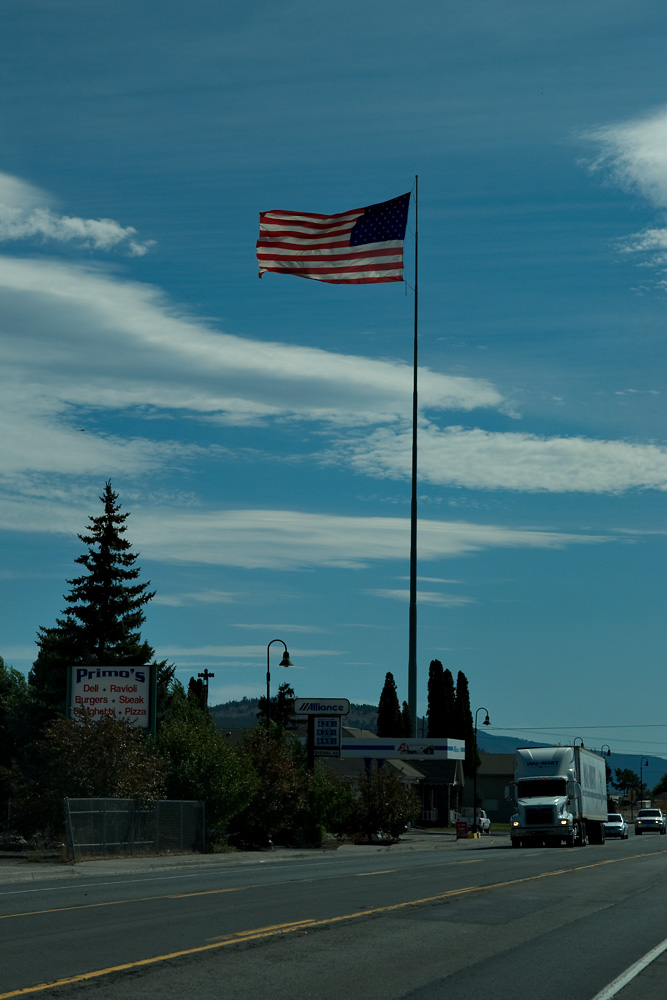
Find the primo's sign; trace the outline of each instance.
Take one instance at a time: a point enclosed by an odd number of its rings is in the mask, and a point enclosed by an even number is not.
[[[108,715],[125,719],[135,726],[143,728],[151,728],[154,716],[152,705],[155,689],[155,668],[150,666],[124,667],[90,666],[76,666],[69,668],[69,716],[76,709],[83,709],[93,719]]]

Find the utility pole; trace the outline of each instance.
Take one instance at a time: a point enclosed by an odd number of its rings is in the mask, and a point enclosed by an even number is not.
[[[208,709],[209,680],[209,679],[214,678],[215,674],[210,672],[205,668],[204,672],[197,675],[199,678],[203,679],[204,683],[205,704],[205,708]]]

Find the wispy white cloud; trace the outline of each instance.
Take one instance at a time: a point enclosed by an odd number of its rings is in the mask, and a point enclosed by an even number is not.
[[[594,143],[599,149],[599,155],[587,164],[589,170],[628,191],[638,194],[658,210],[667,209],[667,105],[640,118],[598,127],[583,134],[583,138]],[[659,268],[667,268],[667,227],[657,224],[619,240],[620,252],[640,255],[642,263]]]
[[[312,633],[319,633],[327,630],[318,626],[312,625],[296,625],[292,623],[243,623],[233,622],[231,627],[255,631],[267,631],[297,633],[305,634]]]
[[[597,127],[584,133],[583,138],[594,142],[600,149],[598,157],[587,165],[592,172],[601,172],[626,189],[636,191],[655,207],[667,208],[667,105],[651,113],[636,119]]]
[[[421,590],[417,593],[417,603],[446,607],[460,607],[474,603],[474,598]],[[400,601],[404,603],[409,603],[410,591],[406,589],[374,589],[366,591],[368,595]]]
[[[175,607],[195,606],[199,604],[222,604],[233,603],[238,600],[238,593],[209,589],[197,592],[157,594],[153,599],[153,604]]]
[[[21,241],[53,242],[62,244],[73,243],[82,248],[105,251],[122,246],[130,256],[143,256],[154,241],[138,241],[135,227],[124,227],[114,220],[109,218],[91,219],[57,214],[48,206],[52,199],[42,191],[14,177],[0,173],[0,242]]]
[[[299,568],[318,566],[360,568],[375,562],[393,559],[403,560],[408,549],[409,519],[348,517],[279,510],[245,510],[182,514],[153,511],[133,513],[133,524],[142,552],[153,558],[169,562],[192,561],[218,565],[232,565],[247,568]],[[539,531],[516,531],[496,526],[421,519],[419,526],[420,558],[425,561],[497,547],[550,548],[604,541],[602,537]]]
[[[27,645],[4,645],[0,653],[5,661],[6,666],[13,666],[14,662],[20,663],[22,665],[26,662],[31,663],[36,657],[38,651],[35,643]]]
[[[427,425],[420,434],[419,472],[421,481],[441,485],[462,486],[471,489],[506,489],[527,492],[573,492],[614,494],[633,489],[667,490],[667,446],[577,437],[547,437],[525,433],[494,433],[475,428],[450,427],[443,430]],[[380,428],[365,437],[340,443],[337,450],[343,460],[364,474],[397,478],[410,476],[411,436],[408,430],[396,431]]]
[[[221,333],[178,312],[156,288],[120,279],[97,268],[49,260],[31,260],[0,257],[0,439],[3,451],[1,465],[5,476],[51,474],[88,476],[146,473],[165,463],[184,460],[202,451],[169,441],[150,441],[151,422],[145,420],[146,435],[124,439],[96,432],[91,425],[81,433],[82,414],[122,413],[134,416],[173,416],[217,420],[230,424],[258,423],[272,419],[317,421],[324,425],[368,425],[406,420],[411,410],[411,371],[408,365],[277,343],[265,343]],[[434,410],[502,406],[503,396],[487,381],[438,374],[424,369],[420,377],[423,405]]]
[[[4,375],[0,375],[2,390],[0,401],[0,466],[4,478],[13,478],[22,473],[58,474],[103,476],[111,470],[123,469],[128,474],[148,473],[167,462],[177,461],[193,454],[201,454],[202,449],[186,446],[176,442],[152,441],[146,438],[123,438],[109,434],[87,432],[68,420],[67,405],[60,399],[45,394],[48,390],[43,382],[27,379],[18,384],[12,383],[9,371],[5,368]]]
[[[189,437],[184,420],[218,421],[222,424],[266,424],[272,421],[311,422],[320,430],[321,461],[339,461],[368,476],[401,478],[410,475],[412,372],[409,365],[275,342],[263,342],[223,333],[177,309],[157,288],[121,278],[97,267],[53,260],[0,257],[0,467],[3,476],[2,519],[6,525],[23,523],[51,495],[56,502],[54,529],[76,530],[87,504],[58,505],[59,496],[83,491],[83,482],[121,475],[137,479],[218,452],[217,444],[203,448],[153,436],[154,419],[143,420],[144,433],[127,437],[102,429],[105,415],[173,419],[174,438]],[[425,418],[420,433],[420,476],[425,482],[474,488],[543,491],[619,492],[630,488],[666,488],[667,452],[658,446],[574,438],[543,438],[528,434],[497,434],[454,427],[441,431]],[[507,399],[489,381],[439,373],[420,369],[420,402],[429,419],[446,410],[507,409]],[[0,175],[0,191],[16,210],[25,213],[42,195],[14,178]],[[340,554],[340,563],[357,564],[355,551]],[[316,558],[337,561],[334,554],[315,547]],[[262,533],[255,521],[248,530]]]
[[[403,561],[409,548],[409,518],[350,517],[285,510],[249,510],[193,511],[135,504],[132,513],[132,538],[142,557],[160,562],[291,570],[324,566],[357,569],[391,560]],[[607,536],[509,528],[491,524],[421,519],[419,523],[420,559],[424,562],[498,548],[561,549],[572,545],[595,544],[611,540]],[[7,530],[75,534],[89,513],[87,509],[72,509],[71,504],[46,499],[30,501],[9,497],[0,506],[0,528]]]
[[[207,645],[199,647],[170,646],[166,644],[159,649],[159,656],[170,659],[187,660],[194,660],[215,659],[226,660],[231,659],[235,661],[239,659],[252,660],[266,660],[266,644],[259,645]],[[290,650],[290,656],[305,658],[337,656],[342,652],[338,649],[300,648],[295,647]]]

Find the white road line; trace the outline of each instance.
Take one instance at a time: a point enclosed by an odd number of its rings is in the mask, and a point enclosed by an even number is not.
[[[592,1000],[611,1000],[630,982],[642,971],[663,953],[667,948],[667,938],[636,962],[593,997]]]
[[[57,885],[41,886],[34,888],[15,890],[0,890],[0,898],[11,895],[61,891],[65,890],[85,888],[95,888],[107,886],[151,882],[182,880],[195,877],[200,874],[209,875],[215,874],[222,875],[234,875],[242,872],[252,874],[260,871],[265,872],[267,868],[262,868],[239,865],[234,867],[223,868],[219,867],[191,868],[186,873],[175,875],[167,875],[157,874],[146,877],[130,877],[118,879],[85,883],[79,882],[77,878],[86,876],[76,874],[65,878],[57,875],[51,877],[59,880]],[[284,865],[283,870],[293,868],[300,872],[305,866],[312,867],[323,866],[327,863],[318,861],[301,864],[277,862]],[[265,861],[257,861],[257,865],[266,865]],[[104,875],[98,877],[103,880]]]

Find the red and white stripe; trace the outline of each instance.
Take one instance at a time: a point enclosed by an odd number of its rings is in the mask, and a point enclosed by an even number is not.
[[[386,241],[350,247],[350,233],[356,222],[365,212],[365,208],[328,216],[315,213],[299,213],[274,210],[260,214],[260,233],[257,245],[257,254],[260,278],[265,271],[281,272],[331,283],[371,283],[403,280],[403,240]]]

